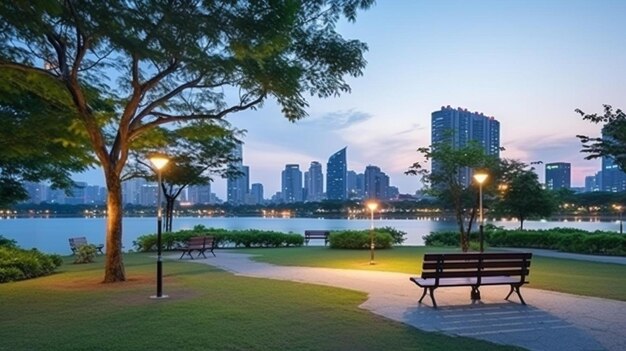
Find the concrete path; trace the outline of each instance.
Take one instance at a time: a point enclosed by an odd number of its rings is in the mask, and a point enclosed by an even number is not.
[[[217,257],[187,261],[212,265],[242,276],[285,280],[339,287],[366,292],[370,297],[360,307],[390,319],[410,325],[422,330],[481,339],[501,344],[521,346],[530,350],[565,350],[569,351],[596,350],[626,350],[626,302],[578,296],[522,287],[522,293],[528,305],[518,304],[515,296],[511,297],[511,303],[504,300],[509,288],[505,286],[483,287],[481,291],[482,299],[479,303],[472,304],[469,298],[471,288],[440,288],[435,291],[439,309],[430,308],[430,301],[421,305],[417,303],[422,290],[409,281],[410,274],[322,268],[279,266],[251,261],[249,255],[220,252]]]

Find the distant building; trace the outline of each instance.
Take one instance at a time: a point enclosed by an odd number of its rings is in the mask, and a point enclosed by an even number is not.
[[[243,152],[241,143],[236,145],[231,154],[240,160],[233,163],[233,167],[240,171],[241,175],[239,177],[227,179],[227,202],[233,205],[238,205],[245,204],[247,195],[249,192],[249,167],[243,165]]]
[[[626,191],[626,175],[613,160],[612,158],[604,156],[606,157],[602,157],[601,185],[600,187],[602,191],[613,192],[619,192]]]
[[[318,161],[313,161],[310,165],[305,177],[306,201],[317,202],[322,201],[324,196],[323,187],[323,177],[322,166]]]
[[[364,184],[365,182],[364,197],[366,199],[373,199],[386,200],[388,199],[389,185],[389,177],[376,166],[368,165],[365,170],[364,175]]]
[[[264,194],[263,185],[260,183],[255,183],[251,184],[250,194],[251,204],[256,205],[265,203],[264,202]]]
[[[146,180],[142,178],[136,178],[127,180],[122,183],[122,193],[123,203],[126,204],[139,205],[141,202],[141,190],[143,186],[147,184]]]
[[[346,200],[347,182],[347,165],[346,146],[344,148],[338,151],[329,158],[327,165],[327,187],[326,191],[327,199],[332,200]]]
[[[585,179],[585,192],[593,192],[600,191],[601,189],[597,180],[597,176],[593,175],[595,176],[586,176]]]
[[[28,194],[29,199],[24,202],[30,203],[37,204],[47,201],[48,191],[49,188],[44,184],[38,183],[29,182],[25,182],[23,185],[26,190]]]
[[[358,193],[357,186],[357,180],[358,174],[354,171],[351,170],[347,172],[346,182],[347,186],[347,197],[350,199],[354,198],[358,198],[360,197]]]
[[[562,188],[569,189],[571,188],[571,163],[558,162],[556,163],[549,163],[545,164],[545,179],[546,189],[553,190],[557,190]]]
[[[191,204],[209,204],[213,203],[211,197],[211,184],[209,183],[205,185],[199,185],[189,186],[187,190],[188,200]]]
[[[88,183],[82,182],[74,182],[74,184],[69,195],[66,195],[64,203],[70,205],[78,205],[86,203],[85,198],[86,194],[85,191]]]
[[[457,149],[467,146],[471,140],[475,141],[482,145],[486,154],[499,157],[500,147],[500,123],[493,117],[486,116],[482,113],[475,112],[471,112],[466,109],[458,108],[455,109],[448,106],[431,113],[431,139],[432,145],[450,142],[456,150]],[[469,186],[471,182],[472,170],[466,167],[459,171],[459,182],[465,186]],[[437,159],[432,159],[432,170],[436,170],[439,166]]]
[[[284,202],[288,203],[301,202],[303,201],[302,173],[299,169],[299,165],[295,164],[287,164],[282,172],[282,180],[281,191],[283,198]]]

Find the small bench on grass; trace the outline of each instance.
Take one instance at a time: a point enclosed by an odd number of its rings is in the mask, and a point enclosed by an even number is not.
[[[323,239],[324,241],[324,245],[328,244],[329,231],[325,230],[305,230],[304,239],[306,245],[308,245],[309,241],[315,239]]]
[[[73,254],[76,254],[77,250],[82,246],[89,245],[87,241],[86,237],[76,237],[72,238],[69,238],[69,244]],[[100,254],[104,254],[102,250],[103,250],[104,246],[103,244],[99,244],[97,245],[93,245],[99,252]]]
[[[444,254],[424,254],[421,277],[411,277],[410,280],[425,290],[419,300],[420,304],[428,292],[429,293],[434,307],[437,307],[433,291],[439,287],[456,287],[467,286],[471,287],[471,300],[480,300],[480,287],[486,285],[510,285],[510,291],[504,300],[508,300],[512,293],[516,292],[522,304],[526,305],[520,293],[520,287],[528,283],[527,279],[532,253],[448,253]]]
[[[196,237],[191,237],[186,243],[183,247],[179,248],[182,252],[182,253],[179,259],[182,259],[185,255],[189,255],[190,258],[193,259],[192,252],[194,251],[198,251],[197,258],[201,255],[205,258],[207,258],[204,252],[208,251],[213,254],[214,258],[216,256],[214,252],[215,245],[215,241],[213,236],[200,236]]]

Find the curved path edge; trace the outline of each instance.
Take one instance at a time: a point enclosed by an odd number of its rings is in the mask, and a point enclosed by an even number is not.
[[[429,303],[417,304],[422,290],[409,281],[410,274],[325,268],[281,266],[253,261],[250,255],[233,253],[219,253],[217,257],[187,261],[215,266],[240,276],[275,279],[323,285],[361,291],[368,294],[368,298],[360,307],[387,318],[407,324],[422,330],[475,338],[501,344],[518,346],[532,350],[566,350],[570,351],[597,350],[626,350],[626,302],[560,293],[523,287],[522,293],[528,305],[520,305],[514,296],[508,301],[502,300],[508,292],[508,286],[482,287],[482,300],[477,303],[470,302],[470,288],[440,288],[435,291],[439,309],[432,308]]]

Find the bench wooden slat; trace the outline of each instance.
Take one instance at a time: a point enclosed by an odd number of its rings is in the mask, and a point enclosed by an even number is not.
[[[493,260],[524,259],[531,259],[533,253],[521,253],[512,252],[508,253],[452,253],[430,254],[424,254],[424,262],[429,261],[436,261],[442,257],[447,261],[462,260],[478,260],[481,256],[488,259]]]
[[[449,262],[445,261],[441,264],[434,262],[425,262],[423,265],[423,270],[433,270],[441,267],[444,269],[451,269],[472,268],[476,268],[476,262],[456,262],[458,261]],[[517,266],[521,266],[530,267],[530,261],[505,261],[497,260],[495,261],[487,260],[483,261],[482,268],[495,268]]]

